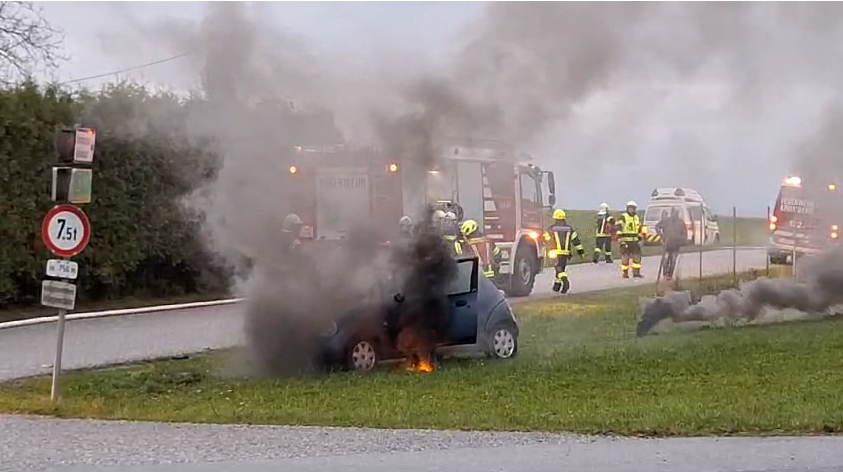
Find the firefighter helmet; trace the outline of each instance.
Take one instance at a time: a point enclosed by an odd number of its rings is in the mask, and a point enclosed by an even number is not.
[[[412,220],[409,216],[405,215],[399,219],[399,225],[402,229],[410,227],[414,224]]]
[[[444,218],[446,222],[450,223],[454,223],[457,221],[457,217],[455,213],[451,211],[447,211],[449,212],[446,212]]]
[[[478,230],[479,224],[474,220],[467,220],[463,222],[460,228],[461,232],[465,235],[468,236],[472,234]]]
[[[609,205],[606,203],[601,203],[599,207],[600,210],[603,211],[608,211],[609,209]]]
[[[566,219],[566,212],[561,209],[557,209],[553,211],[552,218],[555,220],[562,220]]]
[[[445,212],[440,209],[438,209],[433,212],[432,219],[434,223],[438,223],[445,219]]]
[[[294,231],[302,225],[302,221],[298,215],[294,213],[290,213],[285,216],[283,224],[283,230],[288,231]]]
[[[631,200],[627,202],[626,206],[629,207],[637,208],[637,203],[634,201]]]

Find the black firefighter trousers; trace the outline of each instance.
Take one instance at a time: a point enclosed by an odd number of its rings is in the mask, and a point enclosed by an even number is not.
[[[680,249],[680,245],[666,245],[663,263],[662,272],[665,279],[669,281],[673,278]]]
[[[599,263],[600,255],[603,254],[605,259],[606,263],[613,263],[612,254],[612,240],[610,236],[597,236],[595,240],[595,244],[593,258],[592,263]]]
[[[555,279],[553,283],[552,290],[555,292],[567,293],[570,288],[570,284],[566,270],[571,255],[559,255],[556,257],[555,272]]]

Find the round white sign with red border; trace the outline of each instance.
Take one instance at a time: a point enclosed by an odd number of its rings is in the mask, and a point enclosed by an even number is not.
[[[62,204],[54,207],[48,211],[42,223],[42,238],[47,248],[54,254],[61,257],[72,257],[83,251],[90,241],[91,232],[90,221],[84,212],[76,206],[68,204]]]

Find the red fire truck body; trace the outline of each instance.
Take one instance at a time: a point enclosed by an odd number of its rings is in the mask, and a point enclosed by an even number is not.
[[[303,220],[302,244],[327,243],[344,239],[350,230],[363,222],[383,229],[386,239],[395,233],[402,215],[417,217],[427,204],[457,203],[462,209],[462,219],[475,219],[486,235],[503,251],[503,261],[495,284],[512,296],[525,296],[531,293],[537,274],[542,270],[545,251],[542,235],[547,226],[549,209],[555,202],[555,184],[553,174],[529,163],[518,163],[513,152],[493,141],[473,142],[451,140],[442,145],[434,165],[420,165],[413,159],[387,154],[374,147],[354,148],[347,145],[322,147],[298,147],[289,161],[288,179],[291,207]]]
[[[770,239],[768,250],[768,256],[772,264],[784,264],[792,261],[794,256],[805,254],[816,254],[840,244],[839,231],[843,225],[843,199],[842,201],[836,183],[816,182],[814,178],[804,180],[797,176],[788,176],[783,181],[769,220]]]

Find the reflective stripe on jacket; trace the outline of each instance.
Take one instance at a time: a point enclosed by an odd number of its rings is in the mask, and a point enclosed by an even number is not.
[[[550,257],[554,257],[558,255],[570,256],[572,247],[579,252],[584,251],[583,246],[578,234],[571,226],[565,223],[556,223],[550,227],[544,236],[545,240],[551,243],[552,247]]]
[[[606,212],[598,212],[596,220],[595,236],[600,237],[610,236],[615,223],[614,218],[610,213]]]
[[[638,214],[631,215],[625,211],[621,216],[620,221],[617,226],[618,228],[618,237],[619,241],[626,242],[640,241],[641,237],[642,226]]]

